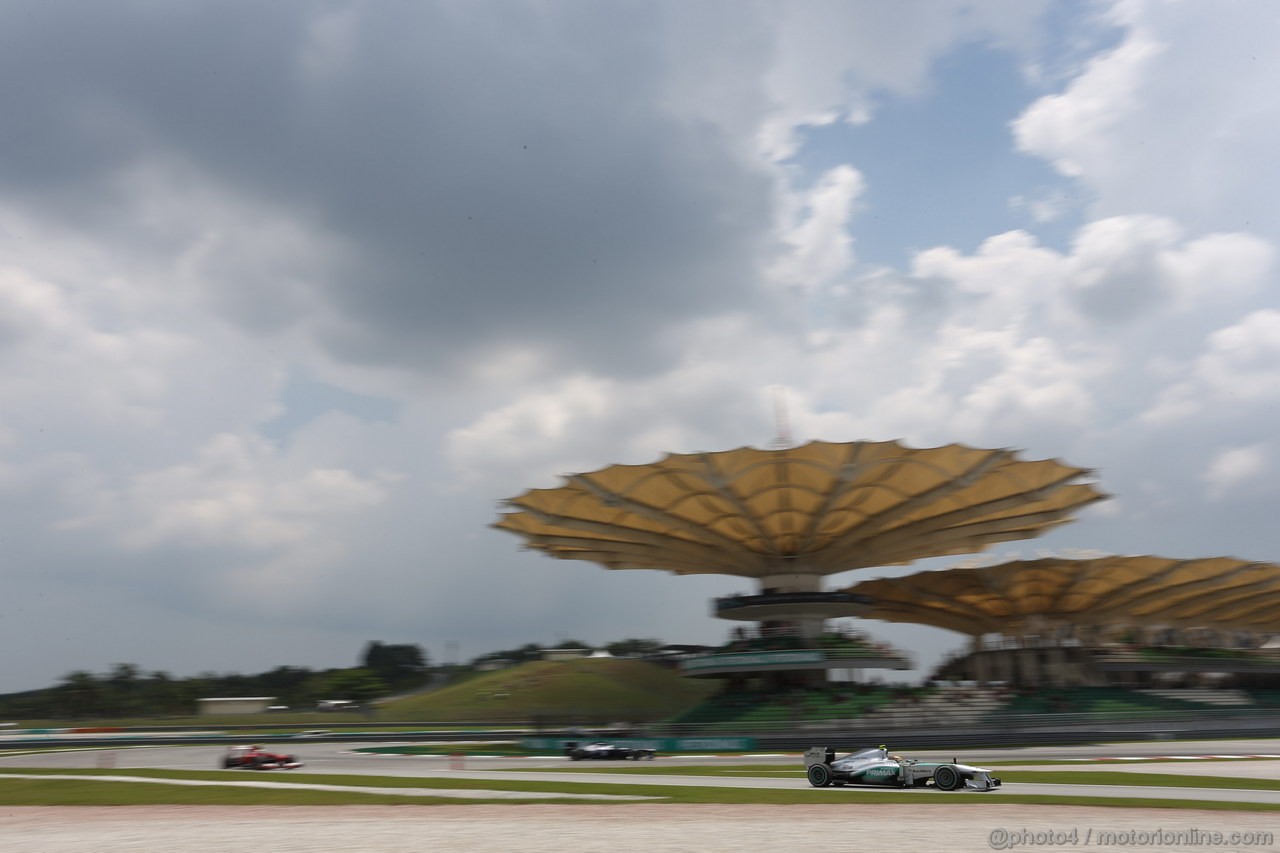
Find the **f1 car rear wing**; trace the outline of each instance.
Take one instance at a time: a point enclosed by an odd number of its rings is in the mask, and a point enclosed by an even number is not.
[[[804,753],[805,765],[807,767],[817,764],[831,764],[835,759],[835,749],[831,747],[811,747]]]

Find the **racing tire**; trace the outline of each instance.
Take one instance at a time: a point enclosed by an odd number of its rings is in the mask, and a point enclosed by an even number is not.
[[[235,763],[229,758],[224,758],[222,761],[222,769],[231,769],[235,767]]]
[[[832,784],[832,776],[830,768],[824,764],[813,764],[808,767],[807,772],[807,778],[811,785],[815,787],[826,787]]]
[[[579,749],[575,749],[569,753],[570,760],[577,761],[582,759],[585,757],[583,752]]]
[[[934,781],[937,788],[944,791],[953,791],[963,786],[963,779],[960,773],[953,767],[949,765],[944,765],[936,769],[934,776]]]

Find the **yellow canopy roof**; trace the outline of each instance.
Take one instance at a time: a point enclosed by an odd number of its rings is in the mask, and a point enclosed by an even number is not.
[[[994,543],[1033,537],[1071,519],[1076,509],[1106,497],[1091,484],[1077,482],[1091,472],[1052,460],[1023,461],[1014,451],[977,449],[958,444],[916,450],[894,442],[814,442],[799,447],[769,450],[742,448],[725,452],[671,455],[648,465],[620,465],[569,477],[559,488],[530,490],[504,503],[511,510],[492,526],[523,536],[528,546],[559,558],[593,561],[611,569],[659,569],[681,574],[723,574],[754,578],[783,573],[833,574],[857,568],[908,563],[926,557],[975,553]]]
[[[848,592],[869,596],[877,601],[865,614],[867,618],[932,625],[974,635],[1016,631],[1030,617],[1075,624],[1119,624],[1246,629],[1280,625],[1280,566],[1228,558],[1180,560],[1153,556],[1108,556],[1090,559],[1047,558],[1033,561],[1017,561],[981,568],[922,572],[904,577],[868,580],[849,587]]]

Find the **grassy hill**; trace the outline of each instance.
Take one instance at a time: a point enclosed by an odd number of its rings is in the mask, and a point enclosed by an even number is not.
[[[388,702],[380,707],[379,718],[389,720],[501,722],[525,721],[551,717],[584,722],[637,722],[663,719],[691,709],[716,689],[717,684],[685,678],[666,668],[638,661],[610,659],[586,659],[570,661],[538,661],[475,676],[461,683]]]

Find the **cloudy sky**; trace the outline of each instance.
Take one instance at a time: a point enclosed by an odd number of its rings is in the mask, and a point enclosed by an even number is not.
[[[1280,560],[1279,293],[1280,7],[1271,2],[684,2],[311,2],[2,2],[0,18],[0,692],[48,686],[68,671],[128,662],[177,674],[352,665],[367,640],[420,643],[435,660],[569,637],[600,643],[632,636],[715,643],[732,625],[708,617],[708,597],[750,589],[745,580],[606,571],[520,551],[518,538],[489,529],[502,499],[576,471],[773,440],[775,395],[785,399],[795,440],[902,439],[918,447],[959,441],[1092,467],[1113,498],[1047,538],[1000,549],[1002,556],[1078,550]],[[863,627],[930,660],[964,639],[942,631],[868,623]]]

